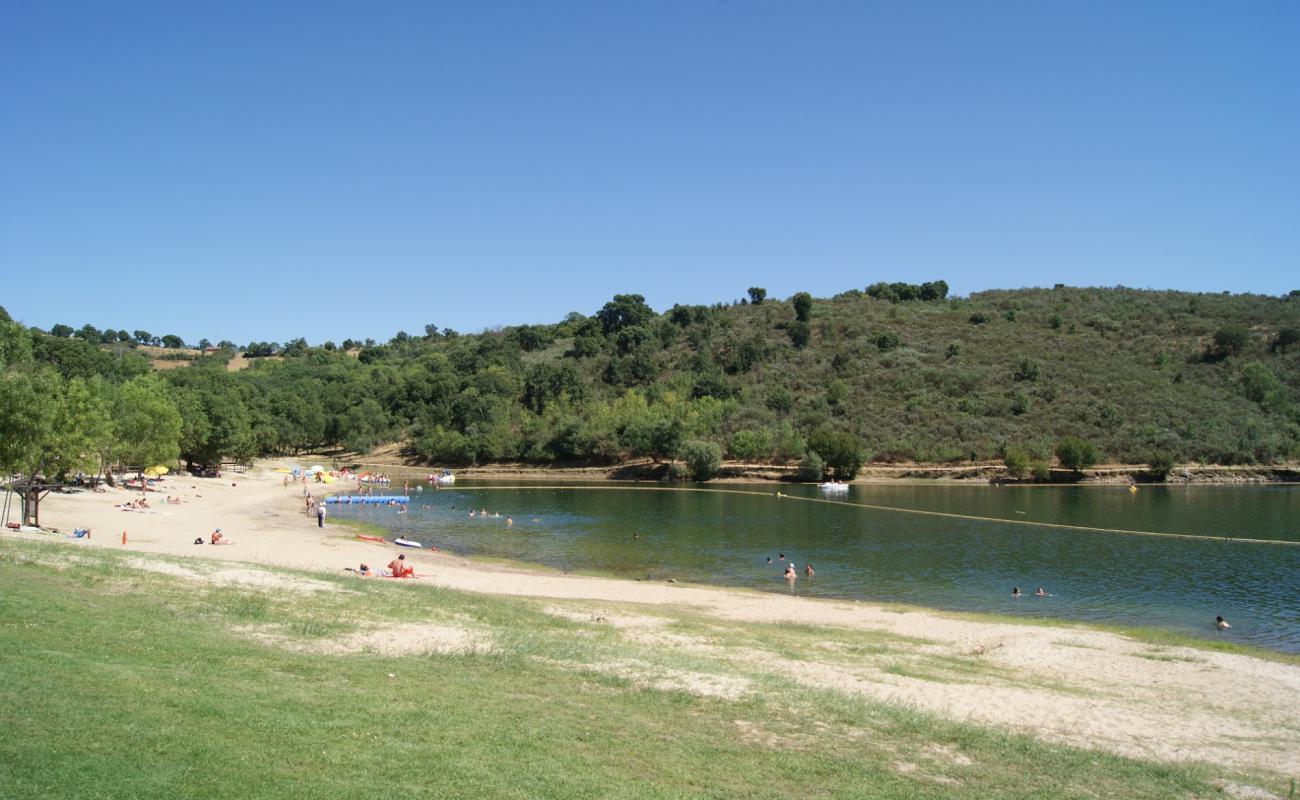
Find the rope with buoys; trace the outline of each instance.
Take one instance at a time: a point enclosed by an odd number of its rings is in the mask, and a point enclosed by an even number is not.
[[[777,499],[826,504],[835,506],[954,519],[1111,534],[1237,543],[1288,546],[1300,546],[1300,541],[1217,536],[1183,533],[1134,530],[983,516],[870,504],[846,500],[837,500],[786,494],[779,491],[774,495]],[[690,487],[583,485],[496,485],[490,486],[454,486],[439,491],[559,490],[609,490],[632,491],[689,492],[740,495],[756,497],[773,496],[766,492],[735,489]]]

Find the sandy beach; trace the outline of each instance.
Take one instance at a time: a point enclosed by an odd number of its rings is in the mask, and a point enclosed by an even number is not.
[[[664,645],[708,649],[708,640],[684,642],[654,631],[655,608],[688,608],[717,622],[797,623],[825,627],[826,653],[834,653],[836,629],[878,631],[919,640],[917,650],[996,665],[1003,680],[939,681],[890,672],[868,658],[847,667],[843,659],[802,658],[764,662],[763,668],[806,685],[906,705],[943,716],[1002,727],[1059,742],[1159,760],[1189,760],[1293,774],[1300,771],[1300,666],[1196,648],[1160,646],[1081,626],[1047,626],[975,621],[918,609],[902,611],[862,602],[827,601],[706,587],[575,576],[476,563],[448,554],[416,551],[358,540],[351,529],[326,523],[324,530],[303,513],[302,484],[283,485],[283,476],[264,464],[247,473],[207,480],[174,475],[148,496],[152,509],[126,511],[116,507],[140,495],[123,489],[50,495],[41,505],[42,524],[65,532],[90,527],[91,539],[56,538],[48,533],[9,533],[3,536],[63,542],[71,553],[80,548],[106,548],[138,554],[138,566],[188,577],[274,586],[307,579],[288,574],[277,576],[269,567],[338,574],[363,562],[379,568],[404,551],[420,577],[417,583],[473,592],[541,598],[560,615],[567,600],[610,604],[609,621],[637,637],[662,637]],[[178,562],[200,559],[225,562],[218,573],[185,570]],[[194,545],[218,527],[230,542],[230,546]],[[326,487],[309,483],[308,490],[347,491],[356,485],[342,482]],[[178,505],[165,503],[166,495],[180,498]]]

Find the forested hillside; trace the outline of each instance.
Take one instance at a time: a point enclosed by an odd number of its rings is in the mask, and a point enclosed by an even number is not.
[[[59,326],[59,336],[6,322],[0,348],[5,370],[0,396],[0,424],[38,426],[17,403],[45,403],[52,418],[73,413],[100,421],[82,426],[114,441],[73,444],[51,463],[68,466],[104,458],[149,461],[177,455],[195,463],[337,445],[359,453],[394,440],[428,463],[612,463],[634,455],[704,464],[716,458],[839,466],[855,455],[878,461],[1049,460],[1061,440],[1073,436],[1098,450],[1095,457],[1137,463],[1195,460],[1217,463],[1272,463],[1300,455],[1300,294],[1283,297],[1064,287],[985,292],[949,299],[945,283],[876,285],[821,300],[801,293],[783,302],[769,299],[756,287],[740,302],[652,311],[639,295],[618,295],[591,316],[575,313],[551,325],[522,325],[465,336],[428,325],[422,336],[399,333],[386,343],[252,343],[250,369],[226,371],[235,347],[197,358],[187,367],[154,373],[127,331],[114,332],[109,345],[93,326]],[[163,449],[142,453],[140,430],[123,430],[122,417],[147,399]]]

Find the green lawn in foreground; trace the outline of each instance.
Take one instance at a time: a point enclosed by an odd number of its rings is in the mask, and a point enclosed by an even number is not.
[[[620,659],[657,659],[661,666],[708,670],[690,655],[630,644],[613,631],[544,615],[536,601],[482,597],[415,584],[339,579],[337,591],[313,593],[221,586],[132,570],[118,554],[78,550],[76,571],[52,572],[46,563],[69,552],[54,544],[0,543],[0,796],[82,798],[351,798],[384,797],[560,798],[805,797],[926,798],[1213,797],[1221,769],[1146,763],[950,722],[866,701],[765,679],[741,699],[702,698],[680,691],[663,691],[583,667]],[[246,632],[257,627],[302,643],[330,641],[349,631],[421,620],[470,628],[491,638],[491,653],[447,655],[310,654],[254,641]],[[689,613],[657,609],[689,626]]]

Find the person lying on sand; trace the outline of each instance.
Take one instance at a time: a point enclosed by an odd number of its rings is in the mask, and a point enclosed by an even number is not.
[[[405,563],[405,555],[401,554],[387,566],[391,572],[393,577],[398,578],[415,577],[413,568]]]

